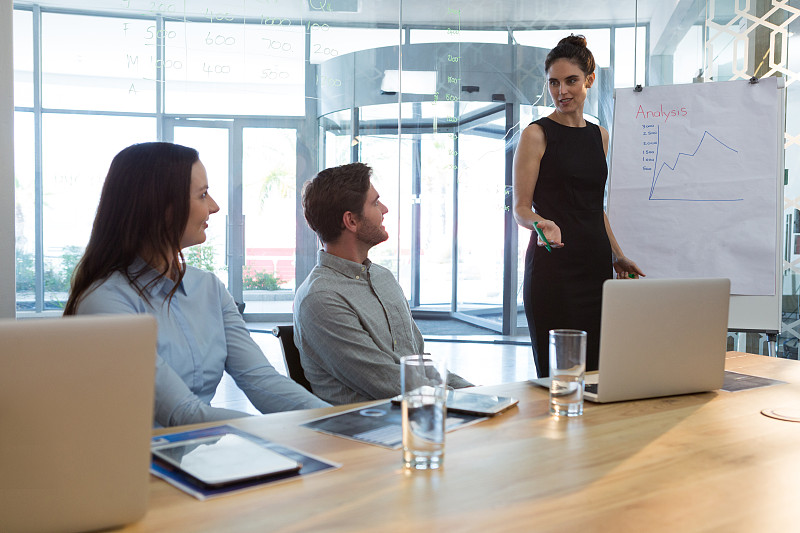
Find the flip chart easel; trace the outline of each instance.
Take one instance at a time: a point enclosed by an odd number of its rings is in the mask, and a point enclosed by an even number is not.
[[[616,90],[615,94],[608,205],[609,217],[616,237],[628,257],[636,261],[649,278],[728,277],[732,283],[729,322],[729,331],[767,333],[772,354],[781,325],[783,173],[784,89],[783,78],[772,78]]]

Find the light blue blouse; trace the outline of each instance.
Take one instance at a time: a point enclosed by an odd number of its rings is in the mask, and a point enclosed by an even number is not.
[[[138,293],[121,272],[114,273],[90,290],[78,306],[78,314],[130,314],[146,313],[154,315],[158,324],[154,419],[155,425],[168,426],[222,420],[245,416],[243,412],[211,407],[210,402],[222,377],[223,370],[228,372],[258,410],[263,413],[330,406],[275,370],[251,337],[231,295],[215,275],[189,266],[169,305],[164,299],[175,284],[165,277],[146,290],[149,305]],[[143,286],[157,275],[141,260],[137,260],[130,268],[131,273],[143,268],[149,269],[139,280]]]

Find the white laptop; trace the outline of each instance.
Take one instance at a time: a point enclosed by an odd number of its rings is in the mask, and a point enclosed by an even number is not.
[[[136,521],[146,513],[149,486],[150,440],[152,431],[156,342],[156,322],[149,314],[0,321],[0,509],[0,531],[78,532],[118,526]]]
[[[626,280],[609,280],[604,282],[598,372],[586,374],[585,400],[603,403],[702,392],[719,389],[723,386],[730,288],[729,279],[706,278],[702,279]],[[540,385],[549,386],[549,379],[537,380]]]

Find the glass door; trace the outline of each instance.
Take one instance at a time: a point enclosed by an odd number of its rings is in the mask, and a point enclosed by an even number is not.
[[[507,239],[520,240],[515,224],[509,224],[510,187],[509,124],[519,112],[519,106],[502,103],[473,102],[458,104],[437,101],[403,104],[399,151],[397,139],[397,121],[383,116],[383,106],[374,105],[323,116],[321,136],[325,141],[324,166],[340,164],[348,142],[359,149],[351,157],[373,166],[373,180],[389,210],[386,219],[390,240],[370,251],[371,259],[392,269],[408,298],[415,316],[445,315],[508,335],[523,334],[526,324],[521,302],[522,262],[517,246],[509,247]],[[341,118],[357,111],[359,118],[350,131],[342,126]],[[331,157],[331,147],[337,147],[341,158]]]
[[[210,218],[206,243],[186,249],[184,253],[189,264],[214,273],[221,279],[238,303],[244,303],[245,317],[256,320],[282,320],[291,315],[294,292],[297,282],[295,278],[296,252],[296,180],[297,128],[270,128],[252,124],[250,120],[191,120],[172,118],[165,120],[164,139],[197,149],[208,174],[210,193],[220,207],[220,212]]]
[[[251,315],[260,314],[291,314],[294,291],[298,283],[296,272],[297,170],[297,130],[292,128],[243,127],[241,131],[242,145],[241,202],[244,225],[243,255],[236,255],[244,259],[241,272],[243,299],[246,304],[245,312]]]
[[[504,105],[495,106],[499,110],[488,116],[462,125],[457,137],[458,193],[458,213],[456,302],[455,309],[461,319],[502,332],[503,312],[505,194],[505,120]],[[471,103],[464,108],[475,107],[477,103]],[[470,113],[466,112],[461,116],[468,117]]]
[[[230,152],[229,148],[230,138],[230,122],[214,121],[192,121],[190,125],[183,125],[188,121],[168,120],[165,125],[165,138],[171,142],[198,149],[200,159],[207,171],[209,187],[209,193],[220,207],[220,211],[209,218],[206,242],[183,250],[188,264],[216,274],[230,290],[232,286],[229,277],[230,266],[228,229],[233,219],[230,210]],[[241,298],[234,294],[237,302],[242,302]]]

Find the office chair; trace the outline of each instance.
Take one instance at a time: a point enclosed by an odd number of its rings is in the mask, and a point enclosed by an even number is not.
[[[280,340],[286,368],[290,378],[311,392],[313,392],[310,383],[306,378],[300,360],[300,355],[293,338],[293,325],[277,325],[272,330],[273,335]]]

